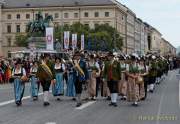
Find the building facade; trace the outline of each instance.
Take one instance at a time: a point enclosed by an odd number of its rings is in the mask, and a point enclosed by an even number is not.
[[[137,18],[136,17],[135,24],[135,52],[139,54],[141,53],[141,25],[142,21]]]
[[[127,28],[126,27],[127,31],[127,49],[126,53],[129,54],[136,52],[135,51],[135,21],[136,17],[135,13],[134,13],[129,9],[127,9],[127,20],[126,24]]]
[[[2,22],[1,24],[2,16],[2,8],[1,10],[2,6],[3,3],[0,2],[0,56],[2,56],[3,55],[2,50]]]
[[[63,0],[40,0],[33,2],[34,1],[16,0],[5,0],[5,2],[0,2],[0,56],[2,55],[7,56],[8,51],[11,51],[16,48],[15,40],[16,41],[15,35],[20,34],[25,34],[26,32],[28,22],[36,19],[37,14],[40,10],[44,17],[48,15],[53,15],[53,22],[55,26],[59,25],[63,25],[67,24],[70,25],[74,23],[79,22],[88,26],[91,28],[95,28],[99,24],[107,24],[115,28],[119,33],[123,40],[123,44],[122,51],[125,53],[130,54],[135,52],[139,54],[144,54],[148,51],[162,51],[159,47],[161,43],[161,33],[156,29],[141,20],[136,18],[136,14],[127,7],[123,5],[115,0],[90,0],[86,1],[78,0],[67,0],[69,1]],[[171,46],[171,51],[175,51],[172,45]]]
[[[84,2],[78,2],[80,0],[76,2],[72,1],[74,0],[66,2],[65,0],[63,2],[65,3],[59,2],[58,1],[58,0],[53,1],[49,0],[49,1],[50,2],[46,3],[48,0],[44,3],[43,0],[40,0],[35,3],[26,3],[26,1],[18,0],[7,0],[7,3],[3,4],[1,9],[0,10],[1,27],[2,32],[0,32],[0,38],[2,39],[2,43],[3,49],[5,49],[16,46],[15,45],[15,37],[17,33],[25,34],[28,22],[35,19],[38,12],[41,11],[44,17],[48,15],[52,15],[54,19],[53,21],[55,25],[63,25],[67,24],[70,25],[76,22],[79,22],[83,24],[87,25],[91,28],[94,28],[96,25],[101,24],[107,24],[117,29],[123,39],[123,43],[125,47],[126,46],[126,11],[121,4],[115,1],[107,0],[102,0],[100,1],[96,0],[92,0]],[[125,48],[124,46],[123,49],[125,52]]]
[[[176,48],[169,43],[168,41],[163,38],[161,40],[161,46],[160,44],[161,51],[161,55],[164,56],[176,56]]]
[[[154,51],[160,53],[160,46],[162,34],[157,30],[155,28],[151,28],[151,35],[150,33],[151,41],[151,48],[150,46],[151,49],[149,50]]]

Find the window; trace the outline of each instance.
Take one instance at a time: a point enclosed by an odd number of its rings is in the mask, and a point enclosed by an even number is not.
[[[64,13],[64,18],[68,18],[69,14],[68,16],[68,13]]]
[[[74,18],[78,18],[78,13],[74,13]]]
[[[45,17],[46,17],[50,14],[47,13],[45,13]]]
[[[20,25],[16,25],[16,32],[19,33],[20,31]]]
[[[20,19],[20,14],[17,14],[16,17],[18,19]]]
[[[59,13],[55,13],[54,17],[57,18],[59,18]]]
[[[99,17],[99,13],[97,12],[95,12],[95,17]]]
[[[85,12],[84,15],[84,17],[88,17],[89,16],[88,12]]]
[[[7,17],[7,19],[11,19],[11,14],[8,14]]]
[[[109,12],[105,12],[105,17],[109,17]]]
[[[8,46],[11,46],[11,38],[7,38]]]
[[[85,25],[84,23],[85,27],[89,27],[89,24],[86,23]]]
[[[26,19],[30,19],[30,14],[26,14]]]
[[[122,20],[124,20],[124,16],[122,16]]]
[[[11,33],[11,25],[7,25],[7,33]]]
[[[154,35],[154,41],[156,39]]]

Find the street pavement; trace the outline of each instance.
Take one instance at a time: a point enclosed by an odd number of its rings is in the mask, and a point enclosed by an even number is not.
[[[43,102],[41,94],[39,100],[35,102],[31,100],[33,99],[27,97],[27,99],[23,100],[23,104],[22,107],[17,107],[11,100],[14,98],[13,93],[13,88],[12,84],[4,85],[0,85],[0,124],[180,124],[180,117],[179,94],[179,81],[176,77],[177,71],[170,71],[167,78],[159,85],[156,86],[154,94],[148,92],[148,96],[146,100],[140,103],[139,107],[132,107],[131,104],[125,101],[118,101],[118,107],[108,107],[109,102],[101,98],[94,102],[85,102],[83,106],[79,108],[75,108],[76,102],[71,100],[71,98],[63,97],[61,101],[56,101],[51,95],[50,99],[51,105],[48,107],[43,107]],[[29,95],[29,84],[26,85],[25,97]],[[1,105],[1,103],[6,103],[8,101],[12,102],[5,104]]]

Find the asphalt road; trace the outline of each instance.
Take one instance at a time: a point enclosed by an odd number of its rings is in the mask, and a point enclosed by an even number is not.
[[[140,103],[140,106],[136,107],[132,107],[131,104],[125,101],[118,101],[118,107],[116,108],[108,106],[109,101],[104,100],[101,98],[95,102],[88,102],[84,104],[81,108],[75,108],[76,103],[69,98],[63,97],[63,100],[59,102],[57,101],[51,96],[50,100],[51,104],[50,106],[46,108],[42,106],[43,103],[41,95],[39,101],[34,102],[30,99],[24,99],[22,107],[18,107],[13,103],[2,105],[1,104],[8,101],[13,100],[14,96],[13,95],[13,89],[11,85],[0,86],[0,119],[0,124],[180,124],[180,117],[179,94],[179,81],[176,77],[177,71],[171,71],[166,79],[159,85],[157,85],[154,93],[148,93],[147,100]],[[26,89],[25,96],[29,95],[29,84],[27,84]]]

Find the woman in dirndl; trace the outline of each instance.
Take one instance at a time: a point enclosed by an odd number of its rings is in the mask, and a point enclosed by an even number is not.
[[[68,74],[67,87],[66,96],[71,97],[73,97],[73,100],[77,100],[75,99],[76,93],[75,87],[76,77],[76,72],[74,68],[72,63],[68,63],[67,66],[67,76]]]
[[[56,81],[57,82],[52,85],[52,92],[55,97],[57,97],[57,100],[60,101],[60,96],[64,94],[64,88],[63,75],[65,71],[65,66],[58,57],[57,59],[56,57],[56,62],[54,66],[55,75],[56,79],[55,77]]]
[[[19,60],[21,59],[17,60],[15,67],[12,72],[12,77],[14,80],[14,88],[15,102],[17,106],[21,106],[22,104],[22,99],[24,94],[25,86],[25,82],[23,82],[27,79],[25,79],[26,75],[26,71],[25,70],[22,66],[21,64],[21,60]]]
[[[136,63],[136,59],[133,55],[132,57],[131,62],[129,65],[129,72],[126,73],[128,77],[127,90],[127,100],[130,102],[132,102],[132,106],[138,106],[138,101],[140,100],[139,91],[139,86],[137,82],[138,76],[139,75],[138,68],[138,64]]]
[[[139,62],[139,68],[138,66],[139,72],[139,77],[140,75],[139,80],[140,78],[139,82],[138,86],[139,84],[139,94],[140,100],[145,100],[145,85],[144,87],[145,83],[144,80],[144,76],[146,76],[148,72],[147,71],[145,67],[144,61],[142,58]]]
[[[119,83],[119,87],[118,87],[119,89],[119,93],[121,97],[121,100],[126,100],[127,96],[127,82],[125,77],[126,75],[125,74],[126,70],[126,66],[125,59],[123,56],[120,56],[119,59],[121,66],[121,79]]]
[[[96,66],[95,63],[94,55],[91,55],[90,58],[90,60],[88,64],[88,72],[89,74],[88,87],[89,96],[91,100],[96,100],[96,78],[98,74],[98,71],[100,76],[100,72]]]
[[[36,62],[33,62],[33,64],[30,70],[30,75],[31,89],[30,88],[31,93],[31,97],[32,97],[34,101],[38,100],[39,84],[40,86],[38,79],[36,75],[38,68],[38,62],[34,61]]]

